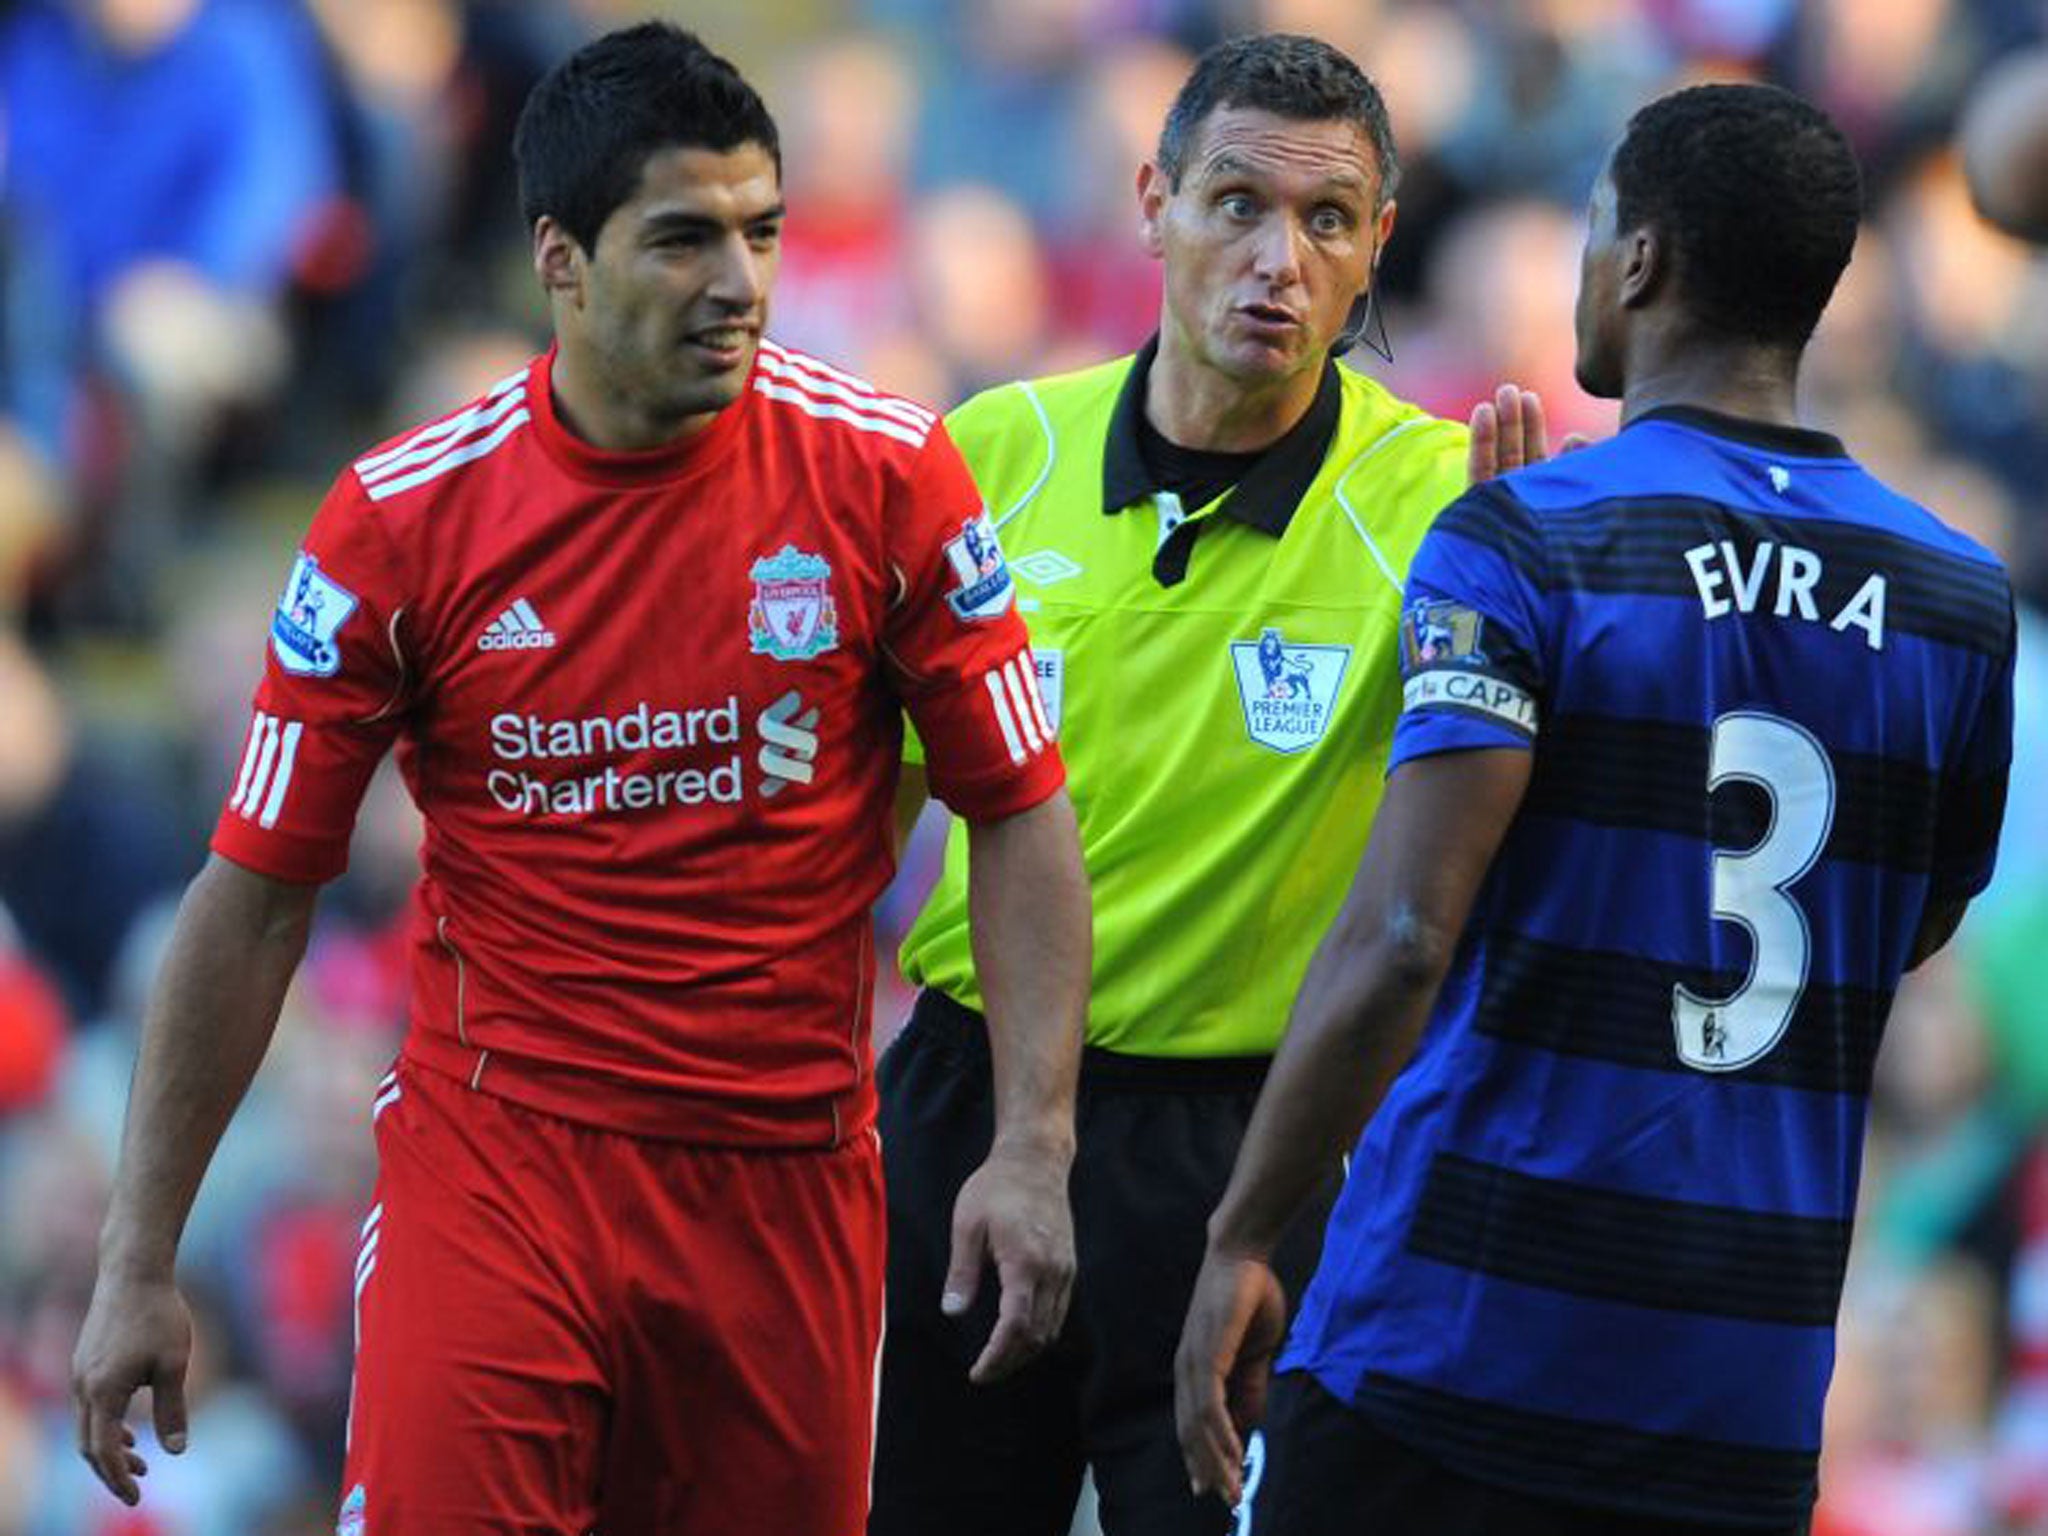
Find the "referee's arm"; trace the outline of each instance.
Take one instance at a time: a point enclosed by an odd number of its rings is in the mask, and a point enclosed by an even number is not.
[[[1390,776],[1359,874],[1311,963],[1240,1151],[1230,1184],[1209,1223],[1209,1241],[1176,1358],[1176,1419],[1193,1489],[1218,1491],[1234,1505],[1242,1494],[1243,1432],[1260,1418],[1270,1364],[1285,1331],[1285,1299],[1267,1258],[1319,1179],[1352,1143],[1413,1051],[1484,878],[1524,796],[1534,754],[1514,747],[1443,752],[1405,762]]]

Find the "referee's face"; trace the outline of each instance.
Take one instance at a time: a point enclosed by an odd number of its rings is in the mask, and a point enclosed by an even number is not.
[[[1392,230],[1394,205],[1380,202],[1378,169],[1369,140],[1357,125],[1345,120],[1295,120],[1253,108],[1224,107],[1216,110],[1197,127],[1178,188],[1151,163],[1140,171],[1139,192],[1146,241],[1165,266],[1162,341],[1202,368],[1251,391],[1319,370],[1353,305],[1368,287],[1378,250]]]
[[[614,409],[673,434],[687,432],[739,398],[750,373],[766,321],[770,291],[778,265],[784,208],[775,163],[765,147],[749,142],[729,151],[677,146],[650,154],[635,194],[605,220],[593,251],[580,259],[574,284],[555,308],[563,351],[576,347]]]

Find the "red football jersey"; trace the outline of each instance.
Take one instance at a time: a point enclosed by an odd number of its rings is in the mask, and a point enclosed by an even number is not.
[[[694,437],[646,454],[598,452],[564,428],[550,398],[550,352],[463,411],[387,443],[345,472],[316,516],[280,600],[250,736],[212,847],[245,867],[289,881],[324,881],[341,871],[358,803],[375,764],[392,743],[426,826],[416,903],[409,1054],[478,1087],[563,1115],[645,1134],[733,1144],[833,1144],[869,1124],[870,905],[893,872],[892,802],[905,708],[927,746],[932,790],[965,818],[998,818],[1042,802],[1063,780],[1002,556],[970,475],[932,412],[766,341],[745,393]]]

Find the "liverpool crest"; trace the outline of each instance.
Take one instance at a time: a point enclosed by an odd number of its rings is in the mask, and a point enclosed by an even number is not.
[[[749,571],[755,589],[748,613],[751,651],[784,660],[806,660],[836,647],[838,642],[837,613],[830,586],[831,564],[822,556],[805,553],[786,543],[776,555],[756,560]]]

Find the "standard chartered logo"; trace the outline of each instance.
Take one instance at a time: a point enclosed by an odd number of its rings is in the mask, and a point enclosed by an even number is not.
[[[772,798],[791,783],[810,784],[813,779],[819,740],[814,730],[820,714],[815,705],[805,711],[801,695],[795,690],[787,691],[757,717],[757,728],[764,742],[756,759],[764,775],[762,796]]]
[[[716,704],[678,709],[657,708],[644,700],[619,713],[560,719],[505,711],[489,720],[490,753],[497,763],[485,776],[485,790],[501,810],[530,817],[579,817],[702,805],[736,805],[745,798],[747,766],[738,696],[730,695]],[[811,784],[818,752],[818,712],[791,689],[757,715],[759,793],[772,798],[792,784]]]

